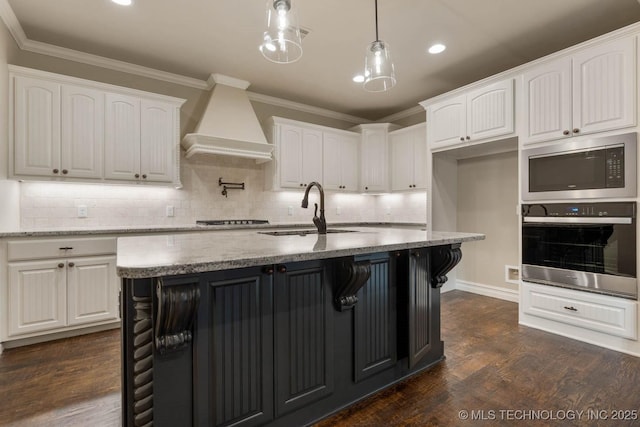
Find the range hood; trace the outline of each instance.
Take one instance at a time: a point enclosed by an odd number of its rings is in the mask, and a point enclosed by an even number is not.
[[[259,163],[271,160],[272,145],[268,143],[250,102],[246,92],[249,82],[218,74],[213,74],[211,78],[215,84],[203,115],[194,132],[184,136],[182,146],[186,151],[186,158],[202,154],[212,154],[233,156],[254,159]]]

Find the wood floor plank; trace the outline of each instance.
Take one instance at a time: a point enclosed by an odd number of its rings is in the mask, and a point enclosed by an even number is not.
[[[430,370],[382,392],[317,424],[318,427],[337,426],[490,426],[498,425],[569,426],[638,426],[640,420],[611,420],[613,411],[640,410],[640,359],[620,353],[518,325],[518,309],[517,304],[454,290],[442,295],[442,332],[447,360]],[[120,402],[120,331],[112,330],[84,336],[8,350],[0,356],[0,426],[117,426],[121,425]],[[583,411],[582,419],[531,420],[513,419],[527,414],[523,411],[546,411],[557,416],[562,411]],[[482,415],[488,419],[464,420],[459,417],[460,411],[474,412],[476,418]],[[610,417],[606,419],[586,419],[589,411]]]

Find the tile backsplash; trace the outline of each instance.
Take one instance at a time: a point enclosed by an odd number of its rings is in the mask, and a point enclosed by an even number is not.
[[[317,189],[312,189],[309,209],[302,209],[300,205],[303,195],[302,191],[273,192],[264,190],[264,169],[252,160],[221,156],[194,159],[181,158],[181,177],[184,188],[178,189],[140,185],[115,185],[33,182],[22,182],[20,193],[21,228],[26,230],[89,227],[125,227],[129,226],[190,225],[199,219],[266,219],[273,223],[310,223],[313,216],[313,204],[319,201]],[[426,192],[400,193],[377,195],[348,194],[327,192],[325,196],[326,217],[328,222],[426,222]],[[245,183],[245,190],[228,190],[228,198],[222,195],[217,181],[221,177],[226,181]],[[79,206],[87,206],[87,218],[78,218]],[[173,206],[174,217],[167,217],[167,206]]]

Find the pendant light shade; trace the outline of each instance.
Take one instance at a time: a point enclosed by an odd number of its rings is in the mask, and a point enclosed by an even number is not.
[[[365,59],[364,82],[363,86],[365,90],[372,92],[378,92],[385,91],[392,88],[396,84],[396,80],[394,66],[391,57],[388,44],[380,40],[378,36],[378,25],[377,0],[375,0],[375,18],[376,40],[370,44],[367,48]]]
[[[267,0],[266,5],[266,30],[264,31],[262,43],[260,44],[259,49],[265,58],[273,62],[280,63],[289,63],[297,61],[302,55],[302,47],[300,30],[298,25],[297,14],[294,8],[292,8],[292,0]]]

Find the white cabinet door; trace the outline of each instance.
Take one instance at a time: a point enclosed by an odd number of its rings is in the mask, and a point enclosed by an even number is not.
[[[175,137],[176,133],[175,124],[175,106],[170,104],[146,100],[142,100],[141,105],[140,176],[142,180],[157,182],[172,182],[174,178],[175,160]]]
[[[68,325],[77,325],[118,318],[118,304],[117,300],[119,287],[115,264],[115,255],[105,257],[90,257],[69,259],[67,265]]]
[[[428,109],[428,113],[429,117],[427,121],[429,123],[430,145],[431,149],[435,150],[440,148],[457,146],[465,144],[467,115],[467,102],[466,95],[461,95],[445,101],[431,105]]]
[[[424,123],[391,133],[389,137],[390,139],[391,151],[392,191],[398,191],[421,189],[426,188],[426,132]]]
[[[358,187],[358,136],[350,136],[345,134],[341,134],[328,132],[323,132],[323,181],[322,185],[326,189],[342,191],[357,191]]]
[[[301,174],[303,187],[305,187],[311,182],[315,181],[322,184],[323,178],[323,166],[322,162],[323,150],[323,145],[322,131],[311,129],[303,129],[302,152],[302,167]]]
[[[9,263],[8,268],[9,296],[8,294],[9,336],[17,335],[63,327],[66,323],[66,266],[65,261],[55,260],[46,260],[44,261],[36,261]]]
[[[277,142],[280,182],[280,187],[289,188],[300,188],[302,185],[302,128],[288,125],[279,125],[279,138]]]
[[[573,127],[572,132],[582,134],[632,126],[636,123],[635,105],[636,95],[636,37],[630,37],[618,40],[577,53],[573,57]]]
[[[392,191],[408,190],[412,188],[414,177],[413,142],[410,133],[405,132],[400,134],[393,134],[389,135],[391,151],[391,187]]]
[[[105,178],[120,180],[135,180],[140,178],[140,99],[135,97],[117,94],[108,93],[106,97],[105,130]]]
[[[325,189],[330,190],[340,190],[342,186],[342,181],[341,148],[342,142],[339,135],[331,133],[324,132],[323,139],[323,175],[324,181],[322,184]]]
[[[14,173],[19,175],[52,176],[60,175],[60,84],[22,76],[14,76],[14,131]]]
[[[359,187],[358,185],[359,171],[359,136],[342,135],[341,154],[341,170],[343,191],[357,191]]]
[[[427,153],[426,130],[424,125],[416,128],[416,130],[412,133],[413,141],[413,149],[414,177],[413,181],[414,189],[426,189],[427,185]]]
[[[514,92],[513,79],[507,79],[507,80],[494,83],[468,93],[467,96],[467,122],[465,140],[472,142],[483,139],[493,138],[499,136],[510,134],[514,132]]]
[[[97,90],[78,86],[62,85],[61,90],[61,176],[84,178],[101,178],[103,165],[104,127],[104,92]]]
[[[365,192],[384,192],[388,191],[388,173],[389,151],[386,129],[375,130],[369,129],[362,130],[361,157],[361,189]]]
[[[524,144],[562,138],[570,136],[572,127],[571,72],[571,58],[567,57],[538,66],[523,74],[523,94],[524,100],[523,104],[526,112],[524,116],[524,135],[521,135],[521,139]]]

